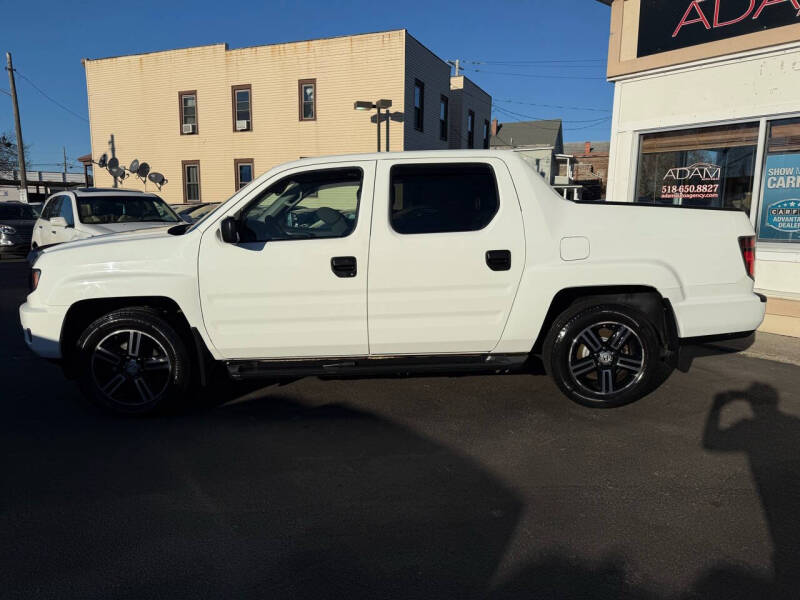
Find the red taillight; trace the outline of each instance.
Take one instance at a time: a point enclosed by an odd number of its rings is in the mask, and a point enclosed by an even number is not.
[[[754,279],[755,261],[755,236],[748,236],[744,237],[739,237],[739,243],[744,263],[748,276]]]

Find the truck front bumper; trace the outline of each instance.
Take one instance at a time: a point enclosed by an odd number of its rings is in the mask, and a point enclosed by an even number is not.
[[[27,302],[19,307],[20,320],[26,344],[33,352],[42,357],[50,359],[61,359],[60,337],[62,325],[68,307],[33,307]]]

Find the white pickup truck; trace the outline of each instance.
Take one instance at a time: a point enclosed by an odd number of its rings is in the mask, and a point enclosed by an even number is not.
[[[144,413],[187,396],[194,385],[205,383],[210,367],[223,363],[233,379],[468,371],[498,373],[531,370],[542,364],[568,398],[591,407],[621,406],[650,392],[675,365],[681,343],[692,338],[747,335],[758,327],[765,313],[764,299],[753,292],[754,230],[746,215],[737,211],[679,208],[617,203],[577,203],[560,198],[519,156],[511,152],[470,150],[370,154],[306,159],[273,168],[195,224],[109,235],[68,243],[42,251],[32,266],[30,295],[19,310],[26,343],[40,356],[60,361],[94,399],[119,412]]]

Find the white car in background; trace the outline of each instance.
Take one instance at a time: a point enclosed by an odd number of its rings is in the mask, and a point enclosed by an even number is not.
[[[32,250],[70,241],[108,234],[175,225],[183,222],[163,199],[155,194],[109,188],[80,188],[57,193],[48,198],[40,216],[34,226],[31,244]]]

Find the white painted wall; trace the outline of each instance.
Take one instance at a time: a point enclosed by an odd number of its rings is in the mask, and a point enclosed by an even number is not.
[[[639,134],[643,132],[746,120],[762,121],[762,129],[768,118],[782,118],[800,115],[800,42],[770,49],[749,52],[660,70],[616,80],[607,199],[614,201],[633,201],[635,193]],[[756,288],[790,296],[800,293],[800,244],[760,244],[757,249]],[[761,196],[761,173],[757,171],[751,217],[755,223]]]

